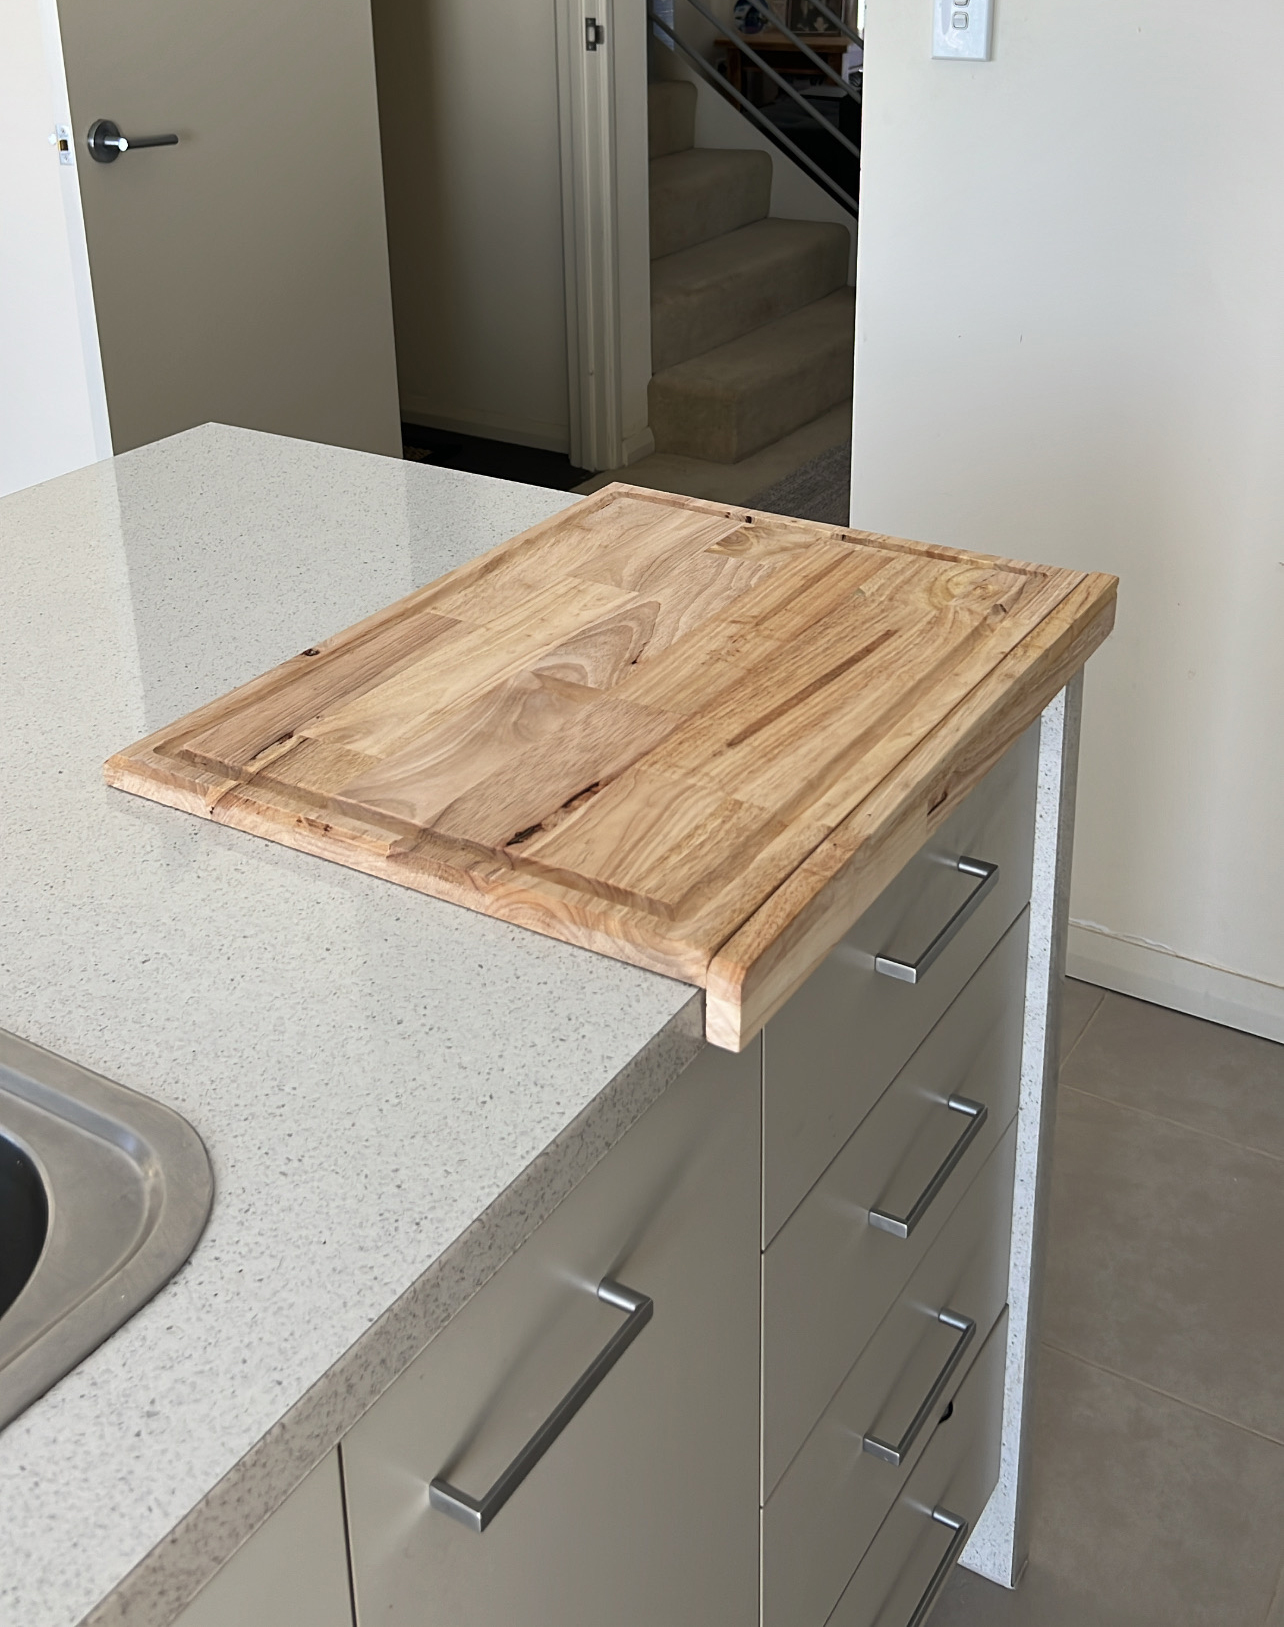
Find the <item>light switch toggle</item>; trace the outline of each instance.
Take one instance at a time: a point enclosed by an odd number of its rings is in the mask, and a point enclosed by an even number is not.
[[[990,59],[992,0],[933,0],[933,58],[943,60],[986,60]]]

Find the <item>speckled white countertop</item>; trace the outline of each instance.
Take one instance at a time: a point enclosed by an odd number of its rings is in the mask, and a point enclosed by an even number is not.
[[[449,1316],[701,1047],[699,995],[689,988],[269,843],[106,789],[100,767],[106,755],[575,500],[570,495],[210,425],[0,501],[0,749],[4,764],[0,819],[0,1025],[174,1106],[194,1123],[211,1153],[218,1188],[208,1229],[182,1273],[98,1351],[0,1434],[0,1621],[7,1627],[72,1627],[83,1620],[160,1627],[281,1500]]]

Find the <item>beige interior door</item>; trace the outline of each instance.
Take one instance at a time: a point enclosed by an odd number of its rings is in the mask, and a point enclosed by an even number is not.
[[[369,4],[364,0],[333,0],[323,8],[289,0],[58,0],[112,439],[117,452],[210,420],[391,454],[401,452]],[[96,120],[111,120],[126,137],[177,133],[178,145],[127,150],[105,164],[92,158],[86,135]]]

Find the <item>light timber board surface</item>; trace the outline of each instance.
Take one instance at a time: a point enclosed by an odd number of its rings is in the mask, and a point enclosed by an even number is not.
[[[707,988],[708,1038],[740,1050],[1110,631],[1116,579],[966,553],[615,484],[108,759],[109,784]]]

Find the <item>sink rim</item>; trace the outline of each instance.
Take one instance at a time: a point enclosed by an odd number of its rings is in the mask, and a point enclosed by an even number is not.
[[[0,1122],[0,1170],[8,1163],[8,1175],[0,1174],[0,1190],[18,1198],[19,1210],[25,1207],[28,1222],[35,1217],[36,1206],[28,1200],[33,1182],[39,1205],[38,1237],[23,1237],[23,1213],[12,1215],[5,1209],[2,1219],[6,1227],[16,1220],[17,1237],[5,1236],[4,1253],[0,1258],[0,1320],[23,1292],[44,1252],[49,1232],[49,1181],[38,1157],[22,1137]],[[12,1279],[20,1276],[21,1280],[15,1285]],[[29,1252],[32,1244],[35,1248],[34,1256]],[[29,1262],[23,1275],[23,1265]]]
[[[208,1220],[214,1192],[213,1173],[204,1143],[188,1121],[164,1104],[6,1031],[0,1030],[0,1121],[8,1136],[26,1146],[46,1183],[49,1223],[44,1247],[28,1281],[0,1321],[0,1430],[82,1361],[171,1280],[190,1255]],[[99,1140],[134,1163],[147,1197],[140,1234],[106,1274],[86,1285],[82,1266],[77,1289],[77,1243],[81,1234],[70,1226],[59,1196],[59,1183],[76,1180],[76,1160],[56,1147],[57,1132],[41,1145],[39,1135],[4,1124],[6,1099],[33,1108],[79,1133]]]

